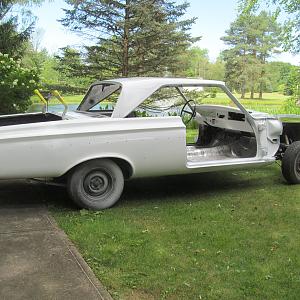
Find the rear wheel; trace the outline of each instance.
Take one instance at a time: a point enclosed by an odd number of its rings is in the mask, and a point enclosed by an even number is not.
[[[293,143],[288,147],[283,156],[282,163],[282,173],[284,177],[289,183],[294,184],[299,184],[300,182],[300,141],[298,141]]]
[[[69,177],[68,184],[68,191],[73,201],[78,205],[83,208],[94,210],[99,210],[108,208],[114,205],[119,199],[122,193],[124,185],[124,179],[123,174],[119,166],[114,162],[108,159],[100,159],[87,162],[76,167]]]

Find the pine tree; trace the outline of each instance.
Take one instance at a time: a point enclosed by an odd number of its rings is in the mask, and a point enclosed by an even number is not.
[[[107,75],[111,74],[125,76],[123,77],[132,76],[162,74],[168,72],[174,72],[178,67],[178,56],[183,51],[193,42],[198,38],[192,38],[189,32],[191,25],[195,22],[195,18],[185,20],[181,20],[190,4],[186,2],[177,6],[174,1],[166,0],[101,0],[97,1],[93,0],[82,1],[70,0],[65,1],[73,8],[65,10],[65,16],[61,21],[63,25],[74,31],[79,32],[83,35],[96,39],[97,42],[95,46],[86,47],[88,60],[95,72],[95,63],[99,63],[99,73],[103,75]]]
[[[34,22],[35,21],[29,9],[31,5],[39,4],[43,2],[43,0],[0,0],[0,52],[8,54],[13,57],[20,58],[24,53],[27,47],[26,42],[28,41],[33,30]],[[13,9],[17,6],[21,7],[24,9],[21,15],[22,18],[15,13]]]
[[[247,88],[251,93],[250,98],[254,98],[254,91],[259,90],[259,98],[262,98],[263,89],[265,88],[267,78],[266,75],[265,66],[268,58],[274,53],[278,52],[277,48],[280,44],[280,27],[272,16],[263,11],[258,15],[250,14],[239,16],[231,25],[225,36],[221,38],[230,48],[224,51],[224,59],[226,62],[226,79],[235,87],[240,86],[239,91],[240,89],[243,99]]]
[[[53,56],[56,59],[57,63],[54,68],[59,73],[60,77],[60,81],[64,82],[67,85],[85,86],[89,81],[89,79],[86,72],[87,68],[82,59],[81,55],[79,51],[68,46],[60,49],[62,54]]]
[[[290,51],[294,53],[300,53],[300,0],[239,0],[240,5],[240,10],[242,14],[247,15],[252,12],[256,12],[261,6],[270,6],[270,4],[273,4],[274,18],[277,18],[279,14],[286,20],[283,22],[282,43],[283,47],[285,51]]]

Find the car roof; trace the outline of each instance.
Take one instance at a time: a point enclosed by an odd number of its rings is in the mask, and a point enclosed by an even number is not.
[[[223,81],[207,80],[191,78],[179,78],[157,77],[135,77],[131,78],[121,78],[101,81],[101,83],[108,83],[117,84],[121,86],[121,91],[120,95],[113,112],[112,117],[117,118],[121,118],[125,117],[137,107],[146,99],[159,89],[163,87],[183,87],[212,86],[223,86],[226,84]]]
[[[147,85],[152,84],[152,85],[156,84],[161,85],[175,85],[173,84],[180,85],[192,85],[213,84],[219,84],[224,85],[226,84],[222,81],[210,80],[204,80],[201,78],[188,78],[168,77],[132,77],[128,78],[120,78],[108,80],[104,80],[104,82],[116,82],[121,84],[124,86],[128,84],[137,84]]]

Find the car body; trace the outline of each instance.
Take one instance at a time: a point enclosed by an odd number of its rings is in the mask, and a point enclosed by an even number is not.
[[[52,114],[47,112],[0,116],[0,158],[1,162],[0,179],[38,178],[65,179],[72,198],[80,206],[93,209],[107,208],[115,203],[122,193],[123,185],[118,187],[119,193],[113,194],[117,182],[125,179],[141,177],[195,173],[233,169],[270,164],[277,159],[281,159],[289,145],[300,140],[300,123],[283,123],[278,117],[263,113],[246,110],[223,82],[197,79],[175,78],[143,78],[125,78],[95,82],[90,88],[76,111]],[[190,145],[186,143],[186,127],[181,116],[136,117],[133,112],[150,97],[163,88],[174,88],[182,98],[184,105],[180,115],[187,113],[200,130],[196,142]],[[184,94],[187,89],[202,89],[205,88],[218,88],[230,98],[235,107],[229,106],[191,103]],[[117,93],[116,103],[113,110],[94,109],[102,102]],[[74,191],[79,185],[83,185],[80,191]],[[88,201],[83,200],[85,196],[90,197]],[[295,165],[299,164],[297,155]],[[296,115],[287,117],[300,118]],[[110,199],[111,192],[114,199]],[[117,175],[111,174],[116,171]]]

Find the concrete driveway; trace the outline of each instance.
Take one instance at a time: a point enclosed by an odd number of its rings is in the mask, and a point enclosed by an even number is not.
[[[43,187],[35,184],[29,184],[23,181],[0,181],[0,299],[92,299],[112,299],[106,291],[63,232],[59,229],[43,203]]]

